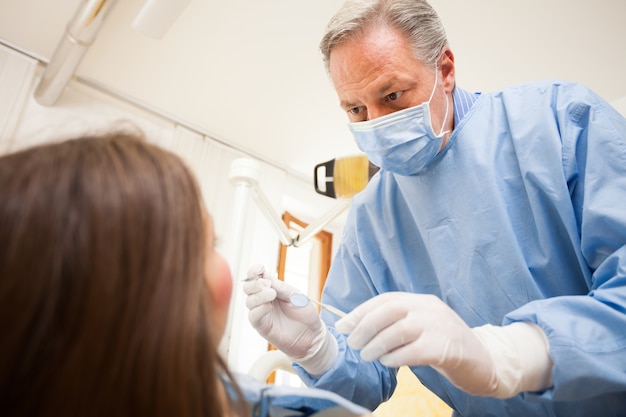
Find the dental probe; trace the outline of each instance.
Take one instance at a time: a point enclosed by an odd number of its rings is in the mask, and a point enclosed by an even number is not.
[[[307,305],[309,301],[317,305],[321,308],[341,318],[345,317],[348,314],[340,310],[335,307],[319,302],[310,298],[302,293],[295,293],[290,296],[290,303],[296,307],[301,308]],[[246,278],[242,281],[249,282],[263,277],[260,274],[255,276]]]

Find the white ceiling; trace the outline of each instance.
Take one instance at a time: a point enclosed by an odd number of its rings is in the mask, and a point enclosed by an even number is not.
[[[130,24],[145,1],[141,0],[119,0],[108,17],[98,37],[78,68],[77,74],[161,110],[222,141],[272,163],[294,174],[311,178],[314,164],[358,152],[347,129],[345,116],[338,107],[335,94],[325,72],[317,46],[327,21],[342,3],[338,0],[193,0],[162,40],[154,40],[134,31]],[[626,52],[626,0],[535,0],[517,1],[495,0],[431,0],[444,22],[456,60],[458,85],[469,90],[487,91],[511,84],[548,78],[558,78],[585,83],[611,103],[623,103],[626,98]],[[0,0],[0,38],[45,59],[49,58],[81,0]]]

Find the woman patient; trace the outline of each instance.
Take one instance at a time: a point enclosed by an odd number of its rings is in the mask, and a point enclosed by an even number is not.
[[[178,156],[148,143],[134,133],[114,132],[103,136],[79,138],[35,147],[0,157],[0,368],[0,414],[9,416],[265,416],[280,408],[298,411],[290,415],[315,415],[316,411],[337,407],[350,416],[369,412],[330,393],[308,389],[292,390],[289,396],[275,387],[256,384],[240,375],[232,375],[216,350],[225,326],[232,285],[230,271],[224,259],[215,252],[212,219],[204,208],[196,179]]]

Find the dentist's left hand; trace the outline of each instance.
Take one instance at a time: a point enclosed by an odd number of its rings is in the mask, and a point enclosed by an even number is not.
[[[259,334],[300,365],[313,376],[319,376],[331,368],[338,354],[337,342],[321,320],[315,307],[310,303],[304,307],[296,307],[288,300],[292,294],[301,292],[295,288],[273,277],[269,276],[262,265],[255,265],[250,268],[247,275],[252,280],[244,282],[243,289],[247,296],[246,305],[249,310],[249,321]]]
[[[349,335],[347,342],[350,347],[361,351],[361,357],[368,361],[379,360],[383,365],[391,367],[428,365],[436,369],[450,380],[457,387],[473,395],[490,396],[501,398],[509,398],[520,392],[544,390],[552,385],[551,371],[552,367],[548,342],[542,330],[536,324],[520,322],[501,327],[488,325],[471,328],[443,301],[432,295],[397,292],[392,292],[379,295],[365,302],[336,323],[336,329]]]

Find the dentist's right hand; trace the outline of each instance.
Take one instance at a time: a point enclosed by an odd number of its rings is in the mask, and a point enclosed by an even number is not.
[[[249,310],[249,321],[259,334],[300,365],[312,376],[319,376],[331,368],[337,357],[338,351],[337,342],[320,318],[316,308],[311,302],[304,307],[295,307],[289,300],[291,295],[300,291],[286,283],[270,276],[262,265],[254,265],[248,271],[247,275],[249,279],[243,285],[243,290],[247,294],[246,305]]]

